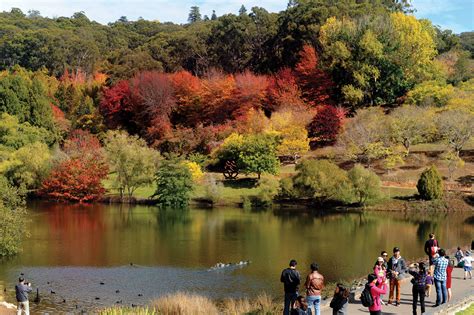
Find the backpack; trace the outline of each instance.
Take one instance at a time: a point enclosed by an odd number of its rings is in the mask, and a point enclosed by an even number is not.
[[[370,289],[372,288],[368,285],[367,284],[361,294],[360,299],[364,307],[370,307],[374,305],[374,300]]]

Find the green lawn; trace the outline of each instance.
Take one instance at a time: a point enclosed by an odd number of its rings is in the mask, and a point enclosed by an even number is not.
[[[472,304],[466,309],[462,311],[458,312],[456,312],[456,315],[470,315],[474,314],[474,303]]]

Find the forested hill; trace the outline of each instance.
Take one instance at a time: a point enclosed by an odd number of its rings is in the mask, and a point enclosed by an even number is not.
[[[162,70],[166,72],[175,72],[183,69],[200,76],[214,68],[230,73],[250,70],[256,73],[272,73],[285,66],[295,66],[299,52],[306,42],[322,50],[318,35],[321,26],[331,17],[348,17],[358,20],[376,17],[382,19],[392,12],[411,12],[412,8],[408,5],[406,0],[349,0],[343,1],[321,0],[291,0],[286,11],[271,14],[263,8],[255,7],[248,10],[243,6],[238,12],[217,17],[215,13],[202,16],[198,7],[191,7],[188,24],[180,25],[147,20],[129,21],[125,16],[106,26],[90,20],[80,11],[71,17],[43,18],[38,11],[33,10],[26,13],[14,8],[9,12],[0,13],[0,42],[1,68],[5,69],[17,64],[33,71],[45,67],[53,75],[58,77],[63,74],[65,69],[80,69],[88,73],[96,71],[106,72],[113,80],[131,77],[141,70]],[[446,52],[460,43],[464,49],[474,53],[472,32],[455,36],[448,30],[435,29],[438,54]]]

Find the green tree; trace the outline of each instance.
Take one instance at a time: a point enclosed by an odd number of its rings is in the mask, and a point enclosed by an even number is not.
[[[349,183],[347,173],[332,162],[325,160],[313,160],[305,160],[296,166],[297,173],[293,178],[293,186],[296,191],[298,196],[303,197],[307,197],[315,199],[322,203],[328,200],[344,200],[347,193],[348,183]]]
[[[274,137],[270,135],[260,134],[255,135],[249,135],[243,143],[239,151],[239,157],[237,165],[246,173],[256,173],[259,180],[262,173],[276,174],[278,171],[279,161],[276,155],[276,142]]]
[[[143,186],[152,184],[156,173],[159,155],[158,152],[148,147],[145,141],[135,136],[131,136],[123,131],[109,131],[106,136],[105,143],[105,148],[111,172],[116,174],[114,181],[114,187],[119,190],[122,199],[125,194],[131,198],[136,189]]]
[[[21,124],[16,116],[12,116],[4,112],[0,117],[0,145],[15,149],[18,149],[26,145],[38,142],[43,143],[52,144],[54,139],[50,132],[44,128],[32,126],[27,122]]]
[[[193,189],[193,181],[191,173],[188,167],[182,164],[180,160],[176,158],[172,158],[163,160],[156,175],[156,183],[157,189],[154,195],[157,199],[159,206],[165,208],[175,207],[176,208],[182,208],[187,206],[189,202],[191,193]]]
[[[51,168],[51,161],[52,157],[48,147],[45,143],[37,142],[27,144],[16,151],[11,153],[6,160],[0,162],[0,174],[2,174],[8,179],[10,183],[17,187],[22,187],[28,189],[36,189],[40,187],[41,183],[47,176]]]
[[[322,55],[324,64],[331,72],[339,90],[339,97],[347,106],[354,108],[369,105],[393,104],[416,83],[433,76],[435,72],[433,61],[436,53],[434,41],[434,30],[428,22],[418,20],[412,16],[408,16],[398,12],[387,15],[383,14],[373,17],[366,16],[358,19],[330,17],[321,28],[319,40],[323,51]]]
[[[433,139],[436,132],[436,127],[434,121],[434,112],[428,108],[424,107],[410,106],[404,106],[395,109],[389,116],[390,128],[390,136],[394,142],[403,145],[406,151],[406,155],[408,155],[410,151],[410,147],[415,144],[426,142]]]
[[[366,204],[371,201],[378,199],[381,195],[381,181],[379,177],[372,171],[365,168],[362,165],[358,164],[348,171],[348,178],[351,184],[352,191],[357,200],[358,204]]]
[[[199,7],[197,6],[192,6],[189,13],[188,17],[188,21],[189,23],[193,23],[197,22],[202,21],[202,18]]]
[[[422,199],[427,200],[434,200],[442,198],[443,194],[443,185],[441,176],[435,166],[431,166],[431,167],[422,172],[417,184],[417,188],[420,195]]]
[[[21,242],[29,234],[25,231],[24,227],[26,223],[26,212],[24,195],[22,191],[12,186],[8,183],[7,179],[0,175],[0,257],[11,256],[16,254],[21,250],[20,246]]]

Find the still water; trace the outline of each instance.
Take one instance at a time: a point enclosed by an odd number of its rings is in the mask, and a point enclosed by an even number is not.
[[[395,246],[399,246],[407,259],[423,256],[423,243],[430,232],[434,231],[443,248],[469,244],[474,236],[474,225],[467,223],[474,213],[461,212],[449,214],[378,213],[317,215],[279,211],[252,212],[237,208],[224,208],[211,210],[193,209],[186,211],[162,211],[154,207],[113,205],[70,205],[40,202],[30,204],[31,221],[25,229],[32,235],[23,245],[23,252],[16,257],[0,263],[0,288],[7,287],[6,300],[12,302],[14,298],[12,290],[20,272],[39,289],[42,300],[39,305],[31,304],[34,311],[47,312],[91,310],[117,303],[142,305],[158,296],[179,290],[197,292],[214,298],[252,296],[263,291],[276,296],[281,294],[279,274],[291,258],[297,259],[300,272],[305,275],[311,262],[316,261],[328,281],[349,280],[368,273],[381,250],[389,250]],[[236,262],[250,259],[250,265],[213,271],[207,269],[219,262]]]

